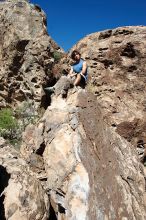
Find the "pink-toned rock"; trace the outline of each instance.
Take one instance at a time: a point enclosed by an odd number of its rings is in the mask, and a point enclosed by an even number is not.
[[[142,165],[138,161],[137,155],[131,144],[115,132],[113,128],[109,128],[103,121],[103,117],[94,96],[82,89],[76,91],[73,89],[69,91],[67,98],[62,98],[62,95],[52,97],[52,102],[35,129],[35,134],[32,138],[37,144],[39,140],[43,141],[44,151],[42,154],[44,161],[45,169],[47,176],[47,182],[46,187],[50,193],[51,205],[58,219],[76,219],[80,220],[91,219],[105,219],[109,220],[126,219],[144,220],[146,217],[146,209],[144,197],[145,183]],[[38,133],[40,126],[43,127],[43,132]],[[38,144],[37,149],[42,147]],[[24,144],[27,145],[27,140]]]
[[[137,153],[132,145],[138,146],[140,154],[146,152],[144,148],[146,140],[145,103],[145,85],[146,79],[145,75],[146,49],[146,27],[124,27],[92,34],[87,36],[75,45],[73,49],[78,48],[89,65],[89,84],[87,90],[71,88],[71,82],[64,76],[56,83],[54,94],[47,99],[43,90],[45,86],[53,85],[60,76],[63,68],[66,74],[69,69],[67,65],[71,61],[65,56],[59,63],[57,56],[63,54],[62,49],[48,36],[46,28],[46,18],[44,13],[38,6],[30,4],[26,0],[18,1],[7,0],[0,3],[0,63],[1,67],[0,74],[0,107],[9,106],[15,107],[21,105],[23,101],[31,102],[34,108],[43,107],[47,109],[43,116],[36,125],[29,125],[23,134],[23,141],[20,152],[21,156],[13,148],[9,147],[4,139],[0,139],[0,206],[1,210],[0,219],[17,220],[39,219],[44,220],[50,219],[67,220],[103,220],[146,220],[145,170],[139,161]],[[87,91],[93,91],[96,97]],[[49,206],[48,195],[50,199],[51,206]],[[30,108],[29,113],[34,113]]]
[[[80,40],[72,49],[78,49],[89,65],[89,89],[96,94],[98,103],[101,107],[104,119],[111,126],[122,136],[136,146],[138,145],[139,141],[143,141],[143,145],[146,141],[146,119],[145,86],[146,78],[145,74],[146,70],[146,40],[145,42],[146,34],[146,26],[131,26],[129,27],[123,27],[91,34]]]
[[[9,146],[5,144],[6,145],[0,148],[0,195],[1,193],[0,200],[0,206],[1,210],[0,215],[0,219],[16,220],[20,219],[25,220],[31,219],[40,220],[47,220],[49,214],[48,209],[49,211],[49,204],[48,197],[41,184],[37,178],[35,173],[31,170],[29,164],[20,157],[19,153]]]
[[[24,0],[19,1],[19,0],[14,1],[10,0],[8,1],[4,1],[0,3],[0,53],[0,106],[2,107],[9,106],[16,107],[20,105],[24,101],[30,102],[36,109],[40,106],[45,106],[44,102],[47,101],[43,87],[51,85],[56,81],[53,71],[58,62],[55,58],[55,54],[63,55],[63,51],[51,38],[47,33],[46,20],[46,15],[39,6],[31,4]]]

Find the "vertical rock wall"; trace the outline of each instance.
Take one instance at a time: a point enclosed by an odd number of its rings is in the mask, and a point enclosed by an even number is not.
[[[8,106],[16,106],[20,105],[24,101],[29,101],[33,102],[35,107],[41,106],[42,98],[44,95],[43,87],[47,85],[54,83],[55,78],[53,75],[52,70],[57,61],[54,60],[54,54],[57,52],[61,54],[64,53],[57,44],[48,36],[46,26],[46,17],[44,13],[40,7],[29,3],[23,0],[21,1],[15,0],[17,1],[8,1],[0,2],[0,30],[1,28],[0,37],[0,102],[1,107]]]
[[[36,153],[44,146],[42,156],[44,161],[47,178],[46,187],[50,195],[51,203],[58,219],[75,219],[80,220],[97,219],[116,220],[118,219],[144,220],[146,216],[146,208],[144,202],[145,184],[142,165],[138,161],[137,154],[132,148],[131,144],[115,133],[113,129],[107,127],[103,121],[103,117],[94,96],[82,89],[77,90],[73,89],[69,93],[66,99],[61,96],[54,95],[52,102],[37,126],[32,129],[33,131],[30,136],[29,128],[25,135],[25,141],[21,150],[24,155],[27,153],[27,159],[32,153]],[[27,143],[27,133],[30,140]]]
[[[89,66],[89,89],[94,92],[97,97],[97,100],[102,109],[105,121],[116,130],[119,134],[125,138],[135,146],[140,145],[145,149],[146,135],[146,120],[145,101],[146,95],[145,91],[146,73],[146,40],[145,42],[146,34],[146,26],[130,26],[128,27],[121,27],[111,30],[107,30],[90,34],[78,42],[72,49],[78,49],[81,53],[83,58],[85,58]]]
[[[49,204],[48,197],[41,184],[36,177],[35,173],[31,170],[29,164],[20,157],[19,153],[7,144],[2,142],[0,139],[0,191],[1,195],[0,196],[0,219],[3,220],[7,219],[8,220],[16,220],[20,219],[25,220],[33,219],[38,220],[47,220],[49,215]]]

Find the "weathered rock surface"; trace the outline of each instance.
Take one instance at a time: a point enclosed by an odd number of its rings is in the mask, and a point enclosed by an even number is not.
[[[78,48],[82,55],[87,61],[89,64],[90,71],[89,84],[90,89],[96,94],[99,105],[100,104],[104,118],[110,126],[114,127],[118,133],[136,146],[140,142],[143,146],[146,142],[146,94],[145,90],[146,78],[146,30],[146,26],[138,26],[136,27],[123,27],[111,30],[108,30],[91,34],[87,36],[77,43],[72,49]]]
[[[145,182],[146,172],[142,164],[140,164],[135,150],[131,143],[144,149],[146,138],[145,100],[146,64],[146,27],[124,27],[89,35],[80,41],[74,48],[79,49],[84,58],[89,62],[91,79],[88,88],[96,93],[97,99],[92,95],[83,89],[71,89],[71,83],[66,77],[62,77],[56,84],[51,104],[37,125],[29,125],[23,135],[23,143],[21,149],[22,158],[17,151],[8,146],[4,140],[0,138],[0,219],[19,220],[47,220],[49,215],[49,219],[68,220],[142,220],[146,220],[146,205]],[[0,1],[0,107],[9,106],[15,107],[25,101],[32,101],[36,107],[41,106],[47,107],[49,103],[43,91],[43,87],[53,85],[56,81],[53,75],[58,75],[63,69],[67,73],[66,57],[59,62],[58,52],[64,53],[48,35],[46,28],[46,18],[44,12],[37,6],[30,4],[26,0]],[[51,207],[48,201],[48,193],[51,201]]]
[[[53,95],[51,104],[40,121],[37,127],[30,127],[25,133],[24,140],[25,142],[22,147],[21,152],[29,158],[32,153],[40,153],[44,159],[45,169],[47,176],[47,182],[46,187],[50,193],[51,204],[58,219],[83,220],[96,219],[100,220],[104,219],[109,220],[144,220],[146,217],[146,210],[144,198],[145,194],[145,184],[143,171],[143,167],[138,161],[137,155],[131,144],[115,132],[113,129],[106,126],[103,121],[103,117],[94,96],[82,89],[76,91],[73,88],[65,99],[60,95]]]
[[[55,77],[53,77],[53,72],[58,61],[55,58],[55,53],[63,53],[62,49],[48,36],[46,28],[46,17],[44,13],[39,6],[31,4],[24,0],[18,1],[20,0],[9,0],[0,2],[0,66],[0,107],[9,106],[16,106],[23,102],[29,100],[33,102],[36,107],[43,105],[44,99],[44,94],[43,87],[48,86],[54,83]]]
[[[40,183],[35,176],[35,173],[32,172],[28,164],[20,157],[19,153],[7,144],[4,140],[0,139],[0,219],[3,220],[7,219],[8,220],[30,220],[28,219],[35,220],[47,220],[49,214],[48,209],[49,211],[49,204],[48,197],[42,187]]]

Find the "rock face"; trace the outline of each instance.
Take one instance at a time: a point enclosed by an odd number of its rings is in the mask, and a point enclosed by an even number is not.
[[[58,61],[55,58],[55,53],[59,53],[61,57],[62,51],[52,39],[48,36],[46,28],[46,18],[44,13],[39,6],[33,5],[24,0],[18,1],[20,0],[11,0],[7,1],[0,2],[0,30],[1,28],[0,37],[0,107],[9,106],[16,106],[25,101],[32,100],[37,107],[40,106],[43,100],[44,92],[42,87],[50,85],[54,82],[55,78],[53,76],[53,69],[55,65]]]
[[[144,145],[146,141],[146,101],[145,103],[146,95],[145,91],[146,75],[146,40],[145,42],[146,34],[146,27],[142,27],[124,27],[91,34],[84,38],[75,45],[73,49],[78,48],[82,55],[87,60],[90,69],[89,86],[92,91],[96,94],[99,105],[100,104],[104,118],[110,126],[114,127],[118,133],[136,146],[140,144]]]
[[[60,95],[53,95],[51,104],[46,111],[44,115],[36,127],[31,127],[25,132],[24,141],[21,151],[23,155],[27,155],[27,159],[31,157],[32,153],[36,153],[41,155],[44,161],[47,180],[46,187],[50,193],[51,206],[52,206],[56,215],[54,213],[54,219],[82,220],[97,219],[115,220],[119,219],[144,220],[146,217],[146,208],[144,204],[144,198],[145,184],[142,165],[138,161],[137,155],[130,143],[116,133],[113,129],[106,126],[103,121],[103,117],[94,96],[82,89],[76,91],[72,88],[65,99]]]
[[[48,99],[52,101],[37,125],[29,125],[23,135],[23,142],[20,151],[21,155],[0,138],[0,219],[17,220],[49,220],[53,219],[64,220],[146,220],[146,204],[145,183],[143,165],[139,162],[137,154],[132,144],[137,145],[144,149],[146,138],[145,96],[146,46],[146,27],[125,27],[89,35],[73,47],[79,49],[84,58],[89,62],[90,70],[90,81],[87,89],[94,91],[96,97],[86,90],[73,88],[69,79],[64,76],[56,83],[54,94]],[[64,71],[68,72],[65,58],[58,62],[63,52],[48,35],[46,29],[46,16],[39,6],[33,5],[24,0],[9,0],[0,2],[0,107],[11,106],[15,108],[24,101],[34,102],[35,107],[43,106],[47,107],[48,103],[42,87],[53,85],[56,81],[55,77],[61,69],[60,65],[64,66]]]
[[[0,200],[0,219],[3,220],[7,219],[10,220],[16,220],[20,219],[25,220],[31,219],[40,220],[47,220],[48,218],[49,203],[47,195],[43,189],[40,183],[35,176],[35,173],[32,172],[28,164],[20,157],[19,153],[9,146],[2,140],[0,140],[0,195],[1,193]]]

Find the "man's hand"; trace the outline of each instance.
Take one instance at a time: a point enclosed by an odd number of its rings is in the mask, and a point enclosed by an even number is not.
[[[75,74],[78,74],[73,72],[73,68],[71,66],[71,69],[68,75],[68,77],[72,78],[73,77],[77,75]]]
[[[71,78],[77,75],[77,73],[72,73],[68,75],[71,77]]]

